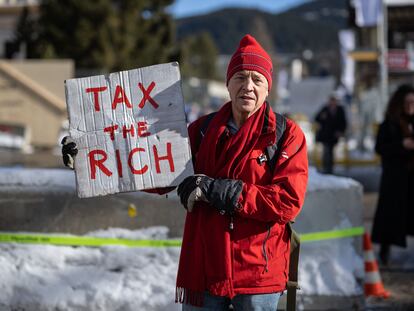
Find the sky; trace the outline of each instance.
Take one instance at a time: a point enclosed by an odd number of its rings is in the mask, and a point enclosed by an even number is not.
[[[178,18],[208,13],[226,7],[240,7],[261,9],[262,10],[273,13],[282,11],[306,2],[310,0],[269,0],[265,1],[239,0],[176,0],[171,7],[171,11],[174,17]]]

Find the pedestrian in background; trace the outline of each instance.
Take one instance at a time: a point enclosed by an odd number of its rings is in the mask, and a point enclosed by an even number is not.
[[[385,266],[388,262],[390,253],[390,245],[394,245],[406,247],[406,235],[414,235],[414,114],[414,88],[409,85],[401,85],[390,98],[387,109],[384,122],[380,125],[376,141],[375,151],[381,156],[382,168],[382,172],[377,209],[375,214],[372,233],[372,241],[380,244],[380,260]]]
[[[319,126],[316,135],[316,141],[321,142],[323,146],[322,161],[322,172],[328,174],[333,174],[334,156],[334,148],[340,137],[344,135],[347,125],[347,123],[344,109],[340,104],[339,106],[337,95],[333,94],[329,98],[328,103],[316,114],[315,120]]]

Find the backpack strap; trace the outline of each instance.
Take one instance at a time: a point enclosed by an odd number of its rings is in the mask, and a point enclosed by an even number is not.
[[[290,255],[289,270],[287,288],[286,311],[296,311],[296,290],[300,289],[298,282],[298,267],[299,261],[300,243],[300,239],[298,234],[293,230],[292,225],[292,221],[286,224],[290,234]]]
[[[272,172],[274,168],[279,155],[280,148],[283,141],[282,137],[283,137],[286,127],[286,117],[278,113],[275,113],[276,119],[276,143],[272,145],[267,147],[266,150],[268,161],[269,166],[271,169]]]
[[[213,119],[217,112],[213,112],[209,114],[208,114],[205,119],[202,123],[200,129],[200,133],[198,141],[198,145],[197,149],[198,149],[208,129],[210,123],[212,119]],[[193,167],[195,167],[195,155],[192,156]]]
[[[207,131],[209,125],[212,119],[213,119],[217,112],[213,112],[209,114],[208,114],[202,124],[200,130],[201,137],[200,142],[204,137]]]

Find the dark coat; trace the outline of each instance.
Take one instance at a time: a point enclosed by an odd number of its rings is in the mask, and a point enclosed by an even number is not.
[[[319,111],[314,120],[319,124],[319,128],[316,134],[316,141],[324,143],[333,145],[337,143],[339,137],[338,133],[342,134],[346,129],[347,124],[346,119],[345,112],[342,106],[338,105],[334,114],[327,105]]]
[[[385,120],[380,126],[376,142],[376,152],[381,156],[382,166],[382,173],[378,204],[373,224],[372,237],[373,242],[387,244],[391,244],[406,247],[406,235],[414,235],[414,171],[409,168],[409,162],[413,160],[414,152],[406,150],[402,145],[403,137],[402,131],[400,125],[389,120]]]

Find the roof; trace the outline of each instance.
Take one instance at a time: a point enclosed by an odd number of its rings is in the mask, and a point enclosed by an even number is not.
[[[16,61],[8,61],[0,60],[0,72],[20,85],[27,90],[33,93],[54,109],[62,113],[66,113],[66,106],[64,96],[64,79],[71,78],[73,74],[69,73],[64,74],[67,77],[58,77],[63,74],[59,72],[60,67],[55,65],[60,63],[57,60],[54,64],[47,61],[43,61],[37,60],[36,62]],[[73,67],[72,61],[62,61],[70,64],[68,67]],[[57,85],[60,84],[61,92],[57,91]],[[53,67],[56,70],[54,75],[52,71]]]

